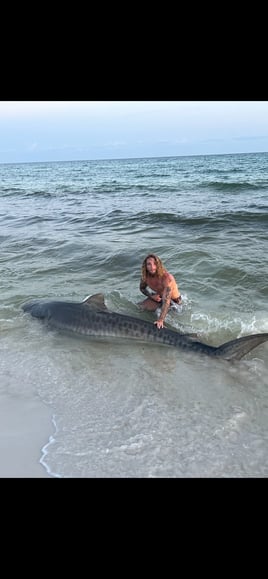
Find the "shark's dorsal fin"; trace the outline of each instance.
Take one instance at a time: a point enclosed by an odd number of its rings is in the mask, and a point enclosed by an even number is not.
[[[104,301],[104,295],[101,293],[97,293],[99,294],[94,294],[85,298],[82,303],[87,305],[98,310],[101,310],[108,311]]]

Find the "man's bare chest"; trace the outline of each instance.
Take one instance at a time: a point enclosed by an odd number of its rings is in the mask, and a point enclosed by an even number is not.
[[[164,288],[164,285],[162,280],[158,278],[156,278],[152,276],[147,276],[147,277],[146,281],[148,286],[152,289],[158,292],[162,292]]]

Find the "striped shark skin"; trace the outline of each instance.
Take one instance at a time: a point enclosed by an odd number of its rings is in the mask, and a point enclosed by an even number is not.
[[[183,350],[188,350],[209,356],[222,358],[228,360],[239,360],[252,350],[268,340],[268,333],[263,333],[241,337],[227,342],[219,346],[212,346],[198,341],[194,334],[183,334],[176,330],[166,328],[158,329],[153,323],[135,317],[108,311],[104,301],[104,295],[100,293],[88,297],[82,302],[60,301],[49,301],[35,300],[27,303],[22,306],[23,311],[29,313],[34,317],[44,321],[52,328],[76,333],[97,338],[109,338],[139,341],[170,346]]]

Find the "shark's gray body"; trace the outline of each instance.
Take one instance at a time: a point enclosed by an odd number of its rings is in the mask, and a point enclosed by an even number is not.
[[[95,294],[81,303],[74,302],[52,301],[47,302],[41,301],[33,301],[23,305],[23,310],[35,317],[45,321],[52,327],[57,329],[71,331],[76,333],[94,337],[127,339],[171,346],[181,349],[194,351],[211,356],[220,357],[226,359],[240,359],[257,346],[268,340],[268,333],[245,336],[225,343],[217,347],[208,345],[198,341],[190,334],[183,334],[175,330],[164,328],[159,330],[153,323],[134,317],[113,312],[109,312],[105,305],[103,294]]]

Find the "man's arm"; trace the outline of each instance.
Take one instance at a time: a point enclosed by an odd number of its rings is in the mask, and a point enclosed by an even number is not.
[[[141,278],[140,285],[140,290],[145,296],[150,297],[151,297],[151,296],[148,290],[147,291],[147,286],[146,282],[144,282]]]
[[[159,329],[163,328],[164,324],[164,320],[168,312],[170,306],[171,300],[171,286],[169,285],[165,287],[162,298],[163,303],[160,316],[158,320],[154,322],[156,326],[157,324],[158,329]]]
[[[158,303],[162,301],[161,296],[156,292],[148,287],[148,285],[142,280],[141,279],[140,286],[140,291],[147,297],[153,301]]]
[[[156,292],[155,292],[149,288],[148,287],[146,283],[142,279],[140,282],[140,290],[145,296],[153,299],[156,294]]]

